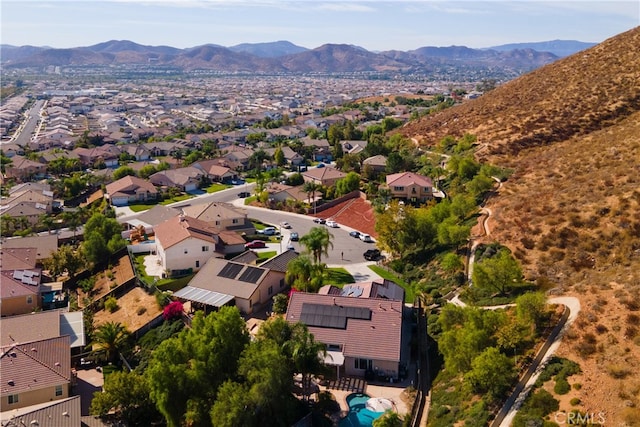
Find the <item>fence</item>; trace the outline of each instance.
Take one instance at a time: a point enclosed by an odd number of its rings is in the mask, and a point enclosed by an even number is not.
[[[430,386],[429,382],[429,371],[427,345],[426,315],[422,304],[422,300],[419,296],[414,302],[414,306],[417,316],[417,330],[416,332],[418,344],[418,359],[417,380],[416,385],[417,391],[413,406],[412,405],[410,427],[419,427],[422,419],[425,407],[426,395]]]
[[[309,208],[307,213],[309,214],[314,213],[318,213],[328,209],[337,205],[347,200],[353,199],[361,196],[361,192],[359,190],[355,190],[345,195],[330,201],[318,206]]]

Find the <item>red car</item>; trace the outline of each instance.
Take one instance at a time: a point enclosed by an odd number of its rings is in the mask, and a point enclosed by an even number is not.
[[[249,249],[264,248],[266,247],[266,243],[263,241],[259,240],[255,240],[245,244],[245,249]]]

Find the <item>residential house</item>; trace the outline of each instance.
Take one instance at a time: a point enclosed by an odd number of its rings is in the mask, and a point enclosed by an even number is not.
[[[194,162],[191,166],[199,169],[205,174],[207,178],[213,182],[226,182],[237,179],[238,175],[235,169],[242,168],[241,164],[222,158],[220,159],[211,159]]]
[[[376,155],[363,160],[363,167],[369,167],[375,172],[380,173],[385,171],[386,169],[387,158],[383,155]]]
[[[343,153],[348,154],[357,154],[362,152],[367,145],[369,141],[351,140],[344,140],[339,142],[342,148]]]
[[[136,161],[143,161],[151,159],[151,152],[148,147],[144,144],[129,144],[121,146],[121,151],[135,157]]]
[[[288,165],[292,165],[296,166],[302,164],[304,161],[304,157],[296,152],[288,146],[282,146],[281,149],[285,160]],[[273,157],[277,148],[266,148],[264,151],[272,157]]]
[[[111,183],[106,186],[106,196],[112,206],[124,206],[133,203],[143,203],[156,200],[158,196],[158,191],[153,184],[148,181],[142,179],[134,176],[126,176],[116,181]]]
[[[210,259],[244,251],[245,240],[236,233],[219,229],[204,221],[194,218],[180,215],[157,225],[154,229],[157,253],[162,268],[171,276],[179,275],[192,271],[198,271]]]
[[[199,188],[204,172],[197,168],[191,166],[183,168],[170,169],[157,172],[149,177],[149,181],[156,186],[173,187],[186,192],[194,191]]]
[[[241,165],[241,170],[247,170],[249,167],[249,162],[251,157],[254,153],[253,149],[250,148],[233,145],[225,149],[226,153],[222,156],[224,158]]]
[[[114,146],[109,144],[103,146],[92,148],[87,148],[79,147],[74,149],[72,153],[77,156],[81,163],[86,167],[93,168],[103,164],[108,168],[116,168],[119,164],[119,159],[120,151]]]
[[[5,270],[3,266],[3,270],[0,273],[0,281],[2,285],[0,288],[0,316],[4,317],[30,313],[41,309],[40,279],[41,273],[40,269],[33,269]],[[7,257],[3,249],[2,258]]]
[[[70,337],[70,341],[69,346],[71,350],[83,351],[87,343],[84,328],[83,316],[82,311],[69,312],[65,310],[48,310],[28,314],[6,317],[2,319],[2,327],[0,335],[0,346],[6,346],[17,343],[36,341],[44,339],[55,338],[66,335]]]
[[[316,161],[320,161],[330,163],[333,159],[331,148],[328,139],[314,139],[309,137],[305,137],[300,139],[305,147],[311,147],[313,150],[313,159]]]
[[[46,165],[26,158],[18,155],[12,156],[12,163],[5,165],[5,174],[6,178],[13,178],[21,182],[28,181],[36,177],[43,177],[46,173]]]
[[[212,257],[205,265],[192,279],[187,286],[173,295],[178,298],[195,302],[197,306],[207,309],[212,306],[218,308],[233,302],[243,314],[250,314],[266,305],[274,295],[285,290],[284,272],[277,271],[262,267]]]
[[[286,200],[293,200],[312,204],[311,195],[303,191],[302,186],[290,186],[285,184],[271,183],[265,188],[269,196],[269,200],[280,202],[286,202]],[[316,200],[321,200],[322,194],[318,191],[315,193]]]
[[[182,211],[185,216],[192,217],[208,223],[218,229],[232,231],[238,233],[255,234],[255,228],[252,222],[249,220],[247,210],[237,207],[230,203],[218,202],[207,202],[183,207]]]
[[[53,252],[57,251],[58,247],[58,235],[54,234],[47,234],[49,235],[31,236],[16,238],[2,239],[1,243],[2,251],[1,253],[10,249],[34,249],[35,254],[27,255],[28,258],[35,260],[37,266],[39,264],[45,259],[50,257]]]
[[[2,382],[0,408],[3,414],[8,411],[42,403],[70,398],[71,392],[71,386],[75,379],[72,373],[70,350],[70,337],[66,335],[60,337],[44,339],[28,342],[17,342],[0,347],[0,370],[2,374]]]
[[[79,427],[87,425],[81,421],[81,396],[77,395],[68,398],[6,411],[0,412],[0,424],[4,427],[24,426],[31,425],[39,427],[57,427],[61,426],[70,427]]]
[[[301,174],[306,182],[314,182],[321,185],[328,187],[332,186],[340,179],[344,178],[347,174],[334,168],[329,166],[326,166],[322,168],[311,168]]]
[[[428,177],[411,172],[400,172],[402,173],[391,174],[386,176],[386,185],[382,185],[389,190],[393,198],[401,199],[415,204],[419,203],[423,203],[433,198],[433,185],[432,180]]]
[[[345,376],[373,377],[377,376],[394,380],[399,378],[402,366],[407,356],[402,353],[402,341],[404,303],[399,300],[372,298],[362,298],[338,295],[294,292],[290,297],[285,320],[292,323],[301,322],[305,324],[318,342],[325,343],[330,363],[338,366],[338,376],[342,372]]]

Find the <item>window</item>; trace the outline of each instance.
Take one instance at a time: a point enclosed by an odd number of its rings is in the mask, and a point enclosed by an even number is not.
[[[416,193],[416,189],[414,186],[412,189],[412,194],[415,194]]]
[[[373,364],[372,360],[368,359],[361,359],[357,358],[356,360],[355,358],[355,367],[356,369],[367,370],[372,370],[373,366]]]
[[[33,297],[30,295],[26,297],[26,300],[27,304],[32,304],[33,302]]]
[[[280,288],[283,288],[285,285],[285,281],[286,280],[282,279],[280,281]]]
[[[18,395],[16,394],[12,395],[9,395],[8,398],[8,404],[14,404],[18,403]]]
[[[55,396],[62,396],[63,394],[63,389],[62,385],[56,385],[55,390]]]
[[[270,286],[268,289],[268,295],[272,295],[273,293],[273,286]]]
[[[328,344],[327,347],[327,351],[341,351],[341,345],[339,344]]]
[[[196,268],[199,268],[200,267],[200,263],[199,260],[196,260],[195,265]]]
[[[217,226],[221,225],[220,224],[220,221],[216,221],[215,224]]]
[[[404,191],[404,187],[402,186],[394,186],[393,189],[394,187],[394,191]]]
[[[208,252],[209,250],[209,246],[202,246],[202,251],[204,252]]]
[[[234,224],[238,224],[239,222],[239,220],[237,219],[233,219],[232,222]]]

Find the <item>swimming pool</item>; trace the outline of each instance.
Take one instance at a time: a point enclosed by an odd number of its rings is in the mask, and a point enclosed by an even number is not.
[[[352,393],[345,398],[350,409],[348,415],[340,421],[339,426],[342,427],[370,427],[373,425],[373,421],[381,416],[384,412],[374,412],[366,408],[366,403],[371,397],[362,393]]]

